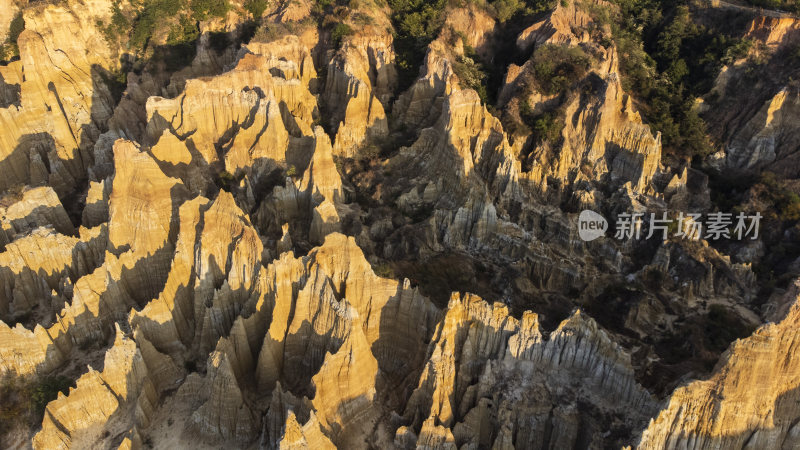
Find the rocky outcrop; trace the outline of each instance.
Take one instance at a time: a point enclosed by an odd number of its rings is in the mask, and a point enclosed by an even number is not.
[[[280,71],[280,66],[293,66],[293,63],[284,62],[275,57],[246,53],[239,61],[235,69],[222,75],[206,80],[189,80],[182,95],[174,99],[151,97],[148,101],[148,136],[155,142],[168,129],[182,141],[187,139],[205,164],[224,163],[232,174],[246,162],[254,163],[263,159],[262,165],[270,161],[285,161],[291,135],[311,135],[310,125],[315,114],[315,101],[301,80],[301,73],[298,69]],[[222,154],[217,154],[217,147],[223,148]]]
[[[418,445],[492,446],[509,445],[526,448],[547,448],[544,442],[551,442],[550,448],[573,447],[579,438],[594,445],[609,447],[614,442],[605,440],[604,432],[611,426],[634,427],[645,420],[655,408],[655,400],[634,381],[630,360],[593,322],[578,311],[560,325],[547,339],[543,337],[535,314],[526,313],[520,322],[509,315],[506,307],[499,304],[491,306],[472,295],[454,295],[448,306],[447,315],[437,328],[429,352],[429,357],[417,388],[409,401],[405,414],[420,431]],[[605,418],[596,416],[589,420],[576,408],[577,401],[611,413]],[[627,412],[629,424],[614,423],[613,410]],[[564,384],[564,373],[572,374],[567,378],[584,380],[580,385]],[[408,439],[398,430],[397,440]],[[601,383],[592,386],[592,379]],[[579,422],[584,429],[579,433]]]
[[[643,124],[639,115],[634,109],[631,97],[622,90],[618,73],[614,71],[609,73],[598,93],[598,99],[587,105],[581,105],[581,100],[577,98],[566,105],[565,116],[578,119],[569,121],[561,135],[565,137],[558,160],[555,164],[554,171],[557,179],[568,180],[574,176],[580,177],[584,173],[574,168],[586,165],[592,166],[592,176],[599,179],[608,172],[610,184],[617,186],[630,182],[635,191],[647,191],[651,181],[660,168],[661,152],[660,134],[652,135],[649,126]]]
[[[420,75],[415,81],[410,88],[400,95],[394,105],[392,112],[400,123],[404,123],[407,127],[422,129],[434,123],[441,113],[442,97],[458,88],[451,60],[445,56],[449,53],[449,45],[442,39],[436,39],[430,45]]]
[[[242,392],[238,385],[233,367],[229,358],[224,350],[217,350],[209,357],[206,382],[211,391],[208,400],[192,415],[192,419],[200,430],[207,433],[212,432],[217,435],[223,440],[242,442],[248,442],[254,438],[258,429],[258,425],[253,413],[245,403]],[[225,345],[228,341],[220,341],[220,346]]]
[[[578,0],[570,0],[557,3],[554,10],[544,19],[523,30],[517,38],[516,45],[522,51],[526,51],[537,45],[548,43],[573,46],[590,41],[588,29],[593,20],[588,13],[577,5]],[[601,0],[594,2],[600,7],[610,7],[607,3]]]
[[[142,151],[132,142],[119,140],[114,146],[115,158],[115,175],[109,201],[109,246],[111,250],[120,251],[129,250],[138,256],[152,255],[168,243],[178,207],[187,194],[180,180],[168,177],[162,172],[152,157]]]
[[[744,37],[762,42],[768,46],[772,47],[776,47],[788,45],[795,43],[800,36],[800,21],[793,17],[788,16],[778,17],[765,15],[754,18],[749,24]]]
[[[535,115],[553,114],[565,125],[555,140],[536,144],[529,150],[524,165],[528,167],[526,176],[543,191],[551,190],[546,179],[556,180],[554,184],[561,191],[584,190],[580,187],[586,183],[606,185],[617,189],[630,181],[633,191],[653,193],[661,188],[653,180],[662,171],[660,134],[651,132],[650,127],[644,124],[634,105],[631,95],[623,90],[619,73],[617,49],[613,46],[607,49],[589,41],[576,50],[592,54],[591,65],[584,79],[579,81],[563,95],[550,95],[537,91],[531,80],[535,79],[533,58],[520,67],[514,66],[510,68],[500,95],[501,101],[507,102],[511,108],[521,108],[520,103],[526,101]],[[540,43],[548,45],[567,45],[551,37]],[[572,91],[582,85],[583,93]],[[572,192],[577,197],[580,192]]]

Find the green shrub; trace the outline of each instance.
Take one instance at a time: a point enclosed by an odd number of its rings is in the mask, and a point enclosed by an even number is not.
[[[75,384],[69,378],[62,376],[46,376],[39,379],[32,387],[30,394],[31,407],[36,417],[42,417],[46,406],[49,402],[56,399],[59,392],[66,394],[69,392],[69,388]]]
[[[193,21],[186,16],[182,16],[180,19],[178,24],[172,26],[167,37],[166,44],[171,46],[193,42],[199,37],[199,30]]]
[[[534,138],[537,143],[545,142],[558,143],[561,138],[561,133],[565,124],[558,111],[551,111],[536,115],[527,100],[520,103],[520,117],[526,126],[534,134]]]
[[[395,278],[395,274],[393,269],[391,265],[385,262],[377,264],[374,268],[374,273],[378,276],[384,278]]]
[[[153,60],[159,61],[163,62],[167,70],[172,71],[178,70],[190,64],[196,55],[196,41],[199,36],[199,30],[195,21],[184,15],[180,17],[179,23],[171,26],[169,30],[165,46],[160,46],[154,49]]]
[[[490,2],[488,10],[493,14],[496,19],[502,23],[508,22],[515,18],[519,18],[529,24],[534,16],[555,8],[555,0],[494,0]]]
[[[16,43],[21,33],[25,28],[25,24],[23,16],[20,10],[13,18],[9,25],[9,28],[7,37],[7,41]]]
[[[775,216],[781,220],[787,222],[794,222],[800,220],[800,195],[792,190],[787,184],[772,172],[765,172],[760,175],[759,183],[762,188],[760,198],[768,204],[775,212]]]
[[[366,143],[359,148],[356,155],[356,159],[362,161],[367,161],[377,159],[381,156],[381,148],[374,143]]]
[[[219,188],[230,192],[231,188],[235,185],[236,179],[233,174],[232,174],[226,170],[221,171],[216,179],[216,184]]]
[[[561,133],[565,125],[564,121],[554,112],[549,112],[543,114],[535,119],[531,127],[538,141],[544,141],[553,143],[557,143],[561,137]]]
[[[462,88],[475,90],[479,95],[484,105],[488,105],[489,102],[486,84],[487,75],[482,64],[467,56],[460,58],[453,66],[454,71],[458,77]]]
[[[331,42],[335,48],[339,48],[344,38],[353,34],[352,28],[348,25],[344,23],[337,23],[331,31]]]
[[[750,39],[739,39],[734,41],[731,45],[726,48],[722,62],[727,65],[731,64],[737,60],[745,57],[751,48],[754,41]]]
[[[523,1],[517,0],[496,0],[490,4],[494,11],[494,15],[500,23],[505,23],[526,6]]]
[[[783,202],[780,206],[780,216],[783,221],[796,221],[800,220],[800,195],[794,192],[788,192],[784,198]]]

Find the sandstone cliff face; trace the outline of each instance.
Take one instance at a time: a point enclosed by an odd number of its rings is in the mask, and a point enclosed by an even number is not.
[[[147,340],[139,338],[139,344],[127,336],[117,327],[114,343],[106,354],[102,372],[91,369],[77,381],[77,388],[71,389],[68,396],[61,395],[48,405],[41,431],[33,439],[34,448],[65,448],[108,446],[116,437],[129,432],[135,432],[137,426],[149,426],[148,418],[157,402],[159,392],[174,385],[180,372],[170,359],[154,350]]]
[[[638,447],[644,449],[669,448],[729,448],[733,449],[754,448],[796,448],[800,434],[797,419],[800,414],[798,407],[799,360],[795,351],[800,340],[797,324],[800,319],[800,285],[796,281],[786,296],[789,307],[784,317],[776,322],[763,325],[750,337],[735,342],[720,360],[713,376],[708,380],[692,382],[676,390],[665,407],[644,431]]]
[[[2,276],[2,290],[0,306],[4,321],[12,324],[30,313],[32,309],[39,307],[40,311],[58,311],[66,298],[72,297],[73,281],[93,271],[103,260],[106,236],[105,228],[99,227],[92,230],[82,230],[82,238],[75,238],[58,234],[47,228],[38,228],[29,235],[19,239],[8,245],[5,252],[0,255],[0,264]],[[38,318],[37,322],[52,323],[53,319],[49,315]]]
[[[60,5],[42,4],[25,10],[25,28],[18,40],[21,59],[3,67],[2,75],[6,84],[20,84],[19,103],[0,109],[0,126],[4,131],[0,141],[0,158],[4,175],[0,185],[4,189],[17,184],[49,184],[61,195],[71,192],[79,181],[86,178],[85,172],[91,163],[90,149],[113,110],[113,101],[101,75],[116,53],[108,46],[97,27],[97,21],[107,19],[111,13],[108,1],[91,1],[87,3],[69,2]],[[22,76],[22,72],[36,76]]]
[[[487,408],[483,399],[500,381],[526,375],[540,379],[551,365],[562,366],[590,378],[597,369],[606,375],[596,378],[610,381],[608,398],[590,394],[591,388],[574,395],[603,403],[624,404],[645,414],[653,407],[652,399],[632,380],[628,358],[589,320],[581,319],[579,312],[546,341],[541,337],[534,314],[523,319],[524,328],[499,305],[492,308],[474,296],[453,300],[443,321],[434,327],[439,317],[432,305],[408,287],[375,276],[352,240],[332,233],[321,247],[300,260],[287,253],[263,271],[262,300],[258,300],[252,313],[245,312],[235,322],[227,338],[221,338],[208,359],[206,376],[195,379],[196,387],[186,389],[202,393],[189,401],[198,406],[188,427],[219,439],[249,442],[261,433],[262,443],[279,446],[334,442],[337,446],[362,447],[369,442],[386,444],[408,437],[403,430],[416,429],[422,444],[431,438],[417,411],[430,411],[444,425],[454,426],[460,440],[469,433],[468,427],[481,427],[480,410]],[[397,423],[385,421],[381,397],[403,402],[410,394],[404,420],[409,422],[394,436]],[[523,439],[534,439],[521,423],[519,431],[512,424],[507,437],[525,446]],[[513,395],[501,403],[501,418],[519,406],[518,401],[537,403],[541,400],[513,400]],[[410,379],[424,364],[419,386],[411,393]],[[256,393],[272,391],[269,404],[258,403]],[[551,404],[545,402],[542,419],[546,428]],[[453,346],[448,357],[438,356],[446,342]],[[267,409],[267,420],[259,426],[259,410]],[[453,357],[462,362],[455,368],[446,368]],[[260,381],[256,388],[244,381],[252,377]],[[450,373],[455,379],[442,378],[434,373]],[[433,339],[426,358],[424,343]],[[504,375],[492,375],[495,364]],[[577,434],[574,416],[570,431]],[[190,442],[194,439],[184,431],[183,438]],[[263,322],[263,310],[272,321]],[[310,396],[311,400],[301,400],[296,396]],[[424,406],[433,398],[436,406]],[[375,427],[386,431],[373,435]]]
[[[789,45],[795,42],[799,35],[798,21],[792,17],[759,16],[753,19],[748,26],[745,36],[749,38],[758,40],[764,42],[767,46],[775,47]]]
[[[742,169],[758,169],[765,168],[787,176],[795,176],[800,168],[800,153],[798,153],[798,144],[800,144],[800,132],[795,123],[796,112],[800,103],[797,86],[792,85],[784,88],[773,97],[765,102],[752,118],[733,136],[727,149],[726,161],[729,166]]]
[[[51,226],[61,234],[70,235],[75,234],[75,230],[64,208],[55,192],[50,187],[39,187],[41,188],[25,189],[19,197],[12,194],[5,198],[4,203],[12,203],[6,207],[0,206],[0,212],[2,223],[2,233],[0,233],[0,240],[3,244],[11,242],[18,236],[22,236],[27,232],[37,227]]]

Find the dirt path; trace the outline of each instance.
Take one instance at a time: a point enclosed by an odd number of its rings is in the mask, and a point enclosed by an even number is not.
[[[797,16],[791,13],[783,11],[767,9],[728,2],[723,0],[706,0],[702,2],[713,8],[723,8],[749,12],[763,16],[777,18],[797,18]]]

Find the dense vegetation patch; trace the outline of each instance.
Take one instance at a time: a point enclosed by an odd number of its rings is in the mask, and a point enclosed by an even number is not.
[[[489,2],[488,9],[496,19],[502,23],[506,23],[514,20],[523,19],[526,21],[540,14],[553,9],[556,4],[554,0],[494,0]]]
[[[577,47],[554,45],[545,45],[537,47],[532,57],[534,75],[538,90],[549,95],[561,93],[578,80],[582,79],[590,65],[590,60],[583,50]]]
[[[160,22],[166,17],[174,17],[182,8],[181,2],[174,0],[145,0],[143,8],[133,22],[133,27],[130,38],[130,45],[137,49],[143,49],[147,45]]]
[[[511,135],[532,136],[531,144],[539,144],[546,141],[555,144],[560,141],[565,122],[559,109],[535,112],[528,98],[536,92],[546,95],[553,96],[564,94],[567,90],[585,77],[591,65],[591,58],[579,47],[546,44],[536,48],[530,58],[533,70],[522,79],[516,115],[506,110],[501,118],[505,128]]]
[[[259,19],[263,15],[266,10],[268,6],[268,0],[246,0],[243,5],[246,10],[251,13],[254,19]]]
[[[562,131],[565,125],[564,121],[560,114],[556,111],[551,111],[536,115],[535,116],[527,100],[520,103],[520,116],[523,121],[530,129],[534,137],[534,143],[548,142],[556,143],[560,140]]]
[[[225,16],[231,7],[227,0],[192,0],[190,3],[193,18],[197,20],[205,20],[212,17],[217,17],[221,18]]]
[[[156,59],[164,62],[169,70],[175,70],[191,62],[195,55],[196,47],[195,43],[200,34],[198,22],[216,17],[223,18],[232,7],[228,0],[144,0],[137,9],[126,14],[120,7],[119,2],[112,4],[111,19],[106,23],[98,23],[107,41],[114,44],[127,42],[127,46],[134,54],[143,55],[151,48]],[[151,39],[160,31],[166,31],[167,37],[165,46],[152,46]],[[252,0],[245,5],[249,10],[257,12],[266,8],[266,4],[261,0]]]
[[[67,394],[70,387],[74,387],[74,382],[65,376],[44,376],[29,380],[7,374],[0,379],[0,440],[17,426],[35,427],[41,424],[47,403],[57,398],[59,392]]]
[[[610,25],[615,43],[618,47],[624,88],[635,95],[645,119],[654,131],[661,131],[665,153],[683,156],[701,156],[712,152],[712,147],[706,133],[706,125],[693,108],[696,98],[709,90],[722,65],[730,63],[745,54],[750,44],[736,36],[741,33],[730,23],[721,23],[714,28],[698,24],[692,20],[687,2],[674,2],[666,0],[614,0],[620,6],[616,16],[607,8],[592,8],[593,15],[598,22]]]
[[[389,5],[392,11],[391,18],[394,28],[394,42],[400,89],[403,90],[409,86],[417,76],[425,55],[427,47],[440,31],[445,19],[443,14],[446,4],[446,0],[389,0]]]

